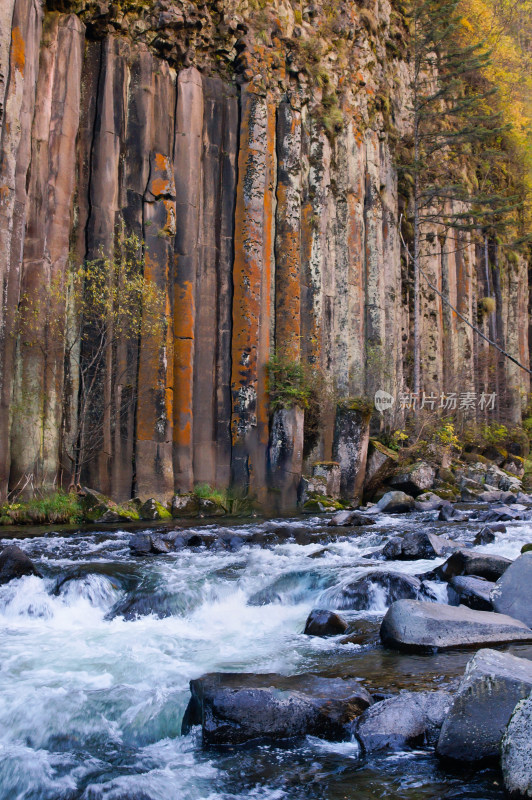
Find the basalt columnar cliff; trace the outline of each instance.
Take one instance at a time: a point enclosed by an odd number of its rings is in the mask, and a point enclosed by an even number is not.
[[[112,401],[104,409],[102,449],[85,467],[84,481],[121,500],[134,495],[166,497],[201,483],[224,488],[233,482],[264,498],[267,488],[295,490],[302,470],[313,461],[344,460],[357,435],[352,422],[324,415],[313,442],[304,452],[305,412],[298,408],[270,410],[266,366],[273,352],[309,365],[334,390],[337,401],[360,411],[359,401],[381,389],[396,396],[412,383],[412,273],[398,233],[405,200],[398,184],[394,147],[408,124],[405,108],[409,82],[404,50],[406,30],[398,10],[387,0],[302,3],[277,0],[267,5],[239,0],[112,2],[108,0],[3,0],[0,11],[0,276],[2,295],[0,338],[0,487],[3,495],[31,474],[33,483],[51,486],[71,480],[62,442],[77,407],[78,380],[67,366],[49,370],[50,347],[26,347],[15,329],[19,297],[39,294],[48,284],[64,279],[69,264],[111,252],[121,223],[146,243],[145,275],[164,292],[172,324],[155,356],[149,342],[125,347],[109,361],[105,383]],[[523,364],[528,365],[528,264],[522,256],[505,257],[493,243],[486,251],[463,235],[457,248],[434,236],[423,263],[428,278],[457,309]],[[509,422],[519,422],[529,386],[527,373],[491,349],[422,281],[421,319],[422,385],[425,392],[496,392]],[[496,312],[479,317],[479,300],[495,295]],[[125,403],[139,385],[136,403]]]

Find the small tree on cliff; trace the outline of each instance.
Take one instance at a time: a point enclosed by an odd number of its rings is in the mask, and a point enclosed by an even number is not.
[[[83,468],[105,447],[104,422],[110,413],[115,426],[121,424],[121,417],[137,405],[140,390],[149,391],[149,387],[139,387],[135,376],[131,382],[131,364],[117,355],[130,343],[136,351],[141,338],[147,347],[151,341],[157,357],[167,324],[164,293],[144,276],[145,253],[143,244],[135,234],[127,236],[121,228],[117,233],[113,256],[109,257],[102,252],[99,258],[78,264],[71,263],[67,275],[55,279],[39,297],[23,296],[19,304],[17,336],[23,346],[40,348],[45,370],[60,373],[51,375],[44,385],[63,385],[63,370],[67,385],[65,395],[71,394],[71,408],[65,406],[62,424],[62,451],[70,463],[71,484],[79,484]],[[127,385],[127,397],[117,405],[113,387]]]
[[[494,190],[493,174],[504,157],[501,146],[501,138],[507,128],[501,124],[500,114],[493,109],[493,96],[497,91],[485,84],[481,74],[490,62],[490,54],[482,44],[463,44],[462,35],[464,21],[459,11],[460,0],[410,0],[408,16],[411,38],[411,132],[403,143],[400,171],[409,183],[411,202],[406,214],[413,242],[414,305],[414,393],[420,392],[420,272],[421,248],[424,237],[434,236],[434,230],[446,237],[449,230],[456,232],[456,248],[461,248],[461,233],[500,229],[506,222],[508,212],[519,207],[516,199]]]

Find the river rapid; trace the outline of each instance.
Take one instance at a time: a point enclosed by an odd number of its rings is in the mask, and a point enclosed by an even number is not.
[[[444,560],[380,563],[362,559],[399,530],[429,529],[471,542],[480,523],[443,524],[434,521],[435,512],[379,517],[376,525],[329,542],[324,517],[300,518],[288,522],[296,530],[314,531],[318,540],[309,545],[290,541],[266,547],[248,543],[234,552],[199,549],[142,558],[131,555],[127,531],[85,532],[66,531],[1,540],[1,546],[15,542],[33,559],[44,578],[25,577],[0,587],[0,800],[300,800],[367,800],[375,798],[490,800],[503,797],[500,775],[494,768],[452,771],[440,764],[428,748],[363,758],[355,742],[332,743],[309,737],[298,743],[203,751],[199,729],[181,737],[181,720],[189,698],[188,681],[210,671],[299,673],[308,671],[360,677],[371,692],[450,687],[461,674],[472,652],[458,651],[435,655],[407,655],[384,650],[378,640],[378,626],[386,610],[382,597],[375,591],[369,612],[341,612],[349,620],[364,619],[365,640],[357,644],[340,644],[341,637],[322,639],[301,634],[310,609],[317,607],[334,608],[337,587],[378,567],[416,574],[428,571]],[[532,541],[532,523],[508,523],[506,532],[479,550],[516,558],[523,543]],[[245,522],[208,526],[247,537],[288,524],[283,521]],[[114,615],[127,599],[139,601],[144,615],[131,619]],[[250,597],[274,583],[273,603],[249,605]],[[530,646],[513,646],[513,653],[532,658]],[[446,590],[436,587],[442,602]]]

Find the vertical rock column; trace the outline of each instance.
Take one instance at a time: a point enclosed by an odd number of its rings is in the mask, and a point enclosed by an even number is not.
[[[21,289],[22,307],[20,340],[11,442],[11,480],[15,483],[31,473],[37,486],[54,486],[58,476],[63,387],[65,311],[64,292],[69,254],[69,241],[75,174],[75,150],[79,121],[81,66],[84,28],[76,16],[50,14],[45,18],[32,135],[32,156],[27,197],[27,221],[23,255]]]
[[[232,480],[238,487],[246,487],[263,500],[266,481],[266,465],[269,434],[269,421],[265,367],[270,353],[271,287],[272,274],[275,162],[275,110],[270,98],[254,94],[243,86],[241,94],[241,121],[237,195],[235,214],[235,239],[232,362]]]
[[[385,307],[385,292],[382,255],[383,238],[382,207],[380,191],[379,136],[374,132],[369,132],[366,137],[365,244],[366,284],[366,392],[369,398],[390,382],[389,365],[387,354],[387,347],[392,346],[386,340]]]
[[[121,155],[126,131],[126,120],[129,46],[123,39],[110,37],[102,43],[101,64],[91,154],[89,194],[90,213],[87,222],[87,260],[97,260],[102,254],[110,259],[114,257],[116,228],[121,223],[120,210]],[[114,453],[113,426],[117,421],[113,413],[113,391],[116,386],[111,348],[107,348],[106,361],[99,377],[97,394],[91,398],[91,412],[90,424],[86,431],[82,457],[85,461],[84,480],[108,494],[114,493],[112,478],[112,465]],[[90,340],[81,357],[85,364],[91,356],[92,348],[98,345]],[[88,414],[89,409],[80,409],[80,413]]]
[[[193,462],[193,409],[197,275],[198,271],[200,209],[202,178],[203,90],[201,74],[193,67],[179,73],[175,131],[174,166],[176,193],[176,220],[174,286],[174,473],[175,489],[182,492],[192,490],[194,481]]]
[[[299,364],[301,357],[301,125],[301,114],[284,101],[278,108],[276,137],[277,145],[277,195],[275,249],[275,337],[276,351],[280,357]],[[304,412],[300,407],[295,407],[276,410],[273,416],[269,456],[271,486],[279,493],[280,509],[295,508],[302,469]]]
[[[337,409],[334,434],[333,457],[335,461],[339,463],[341,472],[341,496],[350,501],[361,499],[363,490],[369,440],[369,424],[372,410],[356,403],[339,404]]]
[[[151,95],[150,116],[150,138],[146,145],[146,153],[149,158],[149,170],[143,192],[142,205],[143,238],[145,245],[145,278],[157,287],[164,307],[161,311],[165,318],[161,327],[154,326],[154,319],[145,319],[140,343],[139,362],[135,466],[136,493],[142,499],[155,496],[162,499],[170,499],[174,489],[173,458],[173,334],[172,303],[173,239],[175,232],[176,212],[175,205],[176,197],[172,156],[173,150],[175,102],[176,98],[175,79],[166,62],[157,61],[150,56],[151,66],[140,88],[145,97]],[[146,116],[142,114],[143,125],[147,124]]]
[[[1,151],[0,172],[0,499],[7,495],[10,466],[10,413],[13,383],[15,348],[14,324],[20,289],[20,271],[26,214],[25,210],[27,173],[31,155],[31,127],[34,106],[42,23],[42,9],[38,0],[16,0],[11,23],[7,29],[10,33],[9,63],[2,62],[5,85],[0,147]]]
[[[224,488],[230,484],[230,351],[232,280],[232,232],[236,175],[236,148],[238,115],[237,100],[233,90],[217,78],[203,78],[204,111],[203,116],[202,190],[200,232],[200,256],[198,264],[197,285],[193,412],[194,420],[194,481]]]
[[[326,256],[326,240],[328,220],[328,199],[330,191],[330,164],[331,156],[329,140],[319,128],[316,122],[306,114],[304,120],[302,143],[304,174],[301,215],[301,352],[303,360],[311,370],[321,371],[325,368],[324,360],[323,335],[324,289],[323,283],[325,269],[330,268]],[[310,463],[325,458],[325,438],[323,429],[317,433],[316,442],[311,442],[311,451],[308,456],[310,472]]]

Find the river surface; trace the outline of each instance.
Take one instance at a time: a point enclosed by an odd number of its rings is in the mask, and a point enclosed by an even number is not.
[[[341,612],[354,623],[359,620],[367,638],[360,644],[340,645],[340,638],[322,639],[302,635],[306,618],[312,607],[334,607],[337,586],[382,566],[414,574],[429,570],[443,560],[378,563],[361,559],[399,530],[429,529],[471,541],[480,523],[441,524],[434,521],[435,513],[379,518],[378,524],[361,533],[356,529],[343,540],[302,545],[293,541],[266,548],[247,544],[236,552],[188,551],[139,559],[130,554],[127,531],[85,532],[60,531],[41,536],[25,530],[20,539],[2,539],[1,545],[17,542],[36,563],[44,578],[26,577],[0,587],[0,800],[301,800],[367,800],[375,798],[489,800],[503,797],[500,777],[496,769],[452,770],[442,767],[428,748],[363,758],[355,742],[331,743],[309,737],[295,745],[202,750],[199,728],[186,736],[180,736],[181,719],[189,698],[188,681],[210,670],[294,673],[309,671],[362,678],[369,691],[438,688],[454,684],[472,653],[459,651],[431,656],[406,655],[384,650],[378,642],[378,626],[387,607],[376,591],[369,612]],[[516,558],[523,543],[532,541],[532,523],[512,523],[494,543],[477,549]],[[242,536],[276,528],[277,522],[236,522],[233,526],[225,522],[210,529],[231,529]],[[127,598],[141,600],[153,613],[129,620],[112,613]],[[293,527],[327,534],[321,517],[290,520]],[[250,606],[249,598],[275,582],[275,603]],[[511,652],[532,658],[531,647],[517,646]]]

